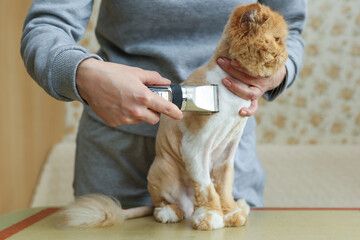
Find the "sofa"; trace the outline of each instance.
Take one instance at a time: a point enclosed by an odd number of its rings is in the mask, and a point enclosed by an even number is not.
[[[258,145],[258,152],[266,173],[266,183],[264,195],[265,207],[310,207],[323,208],[334,207],[338,208],[349,207],[360,207],[360,147],[353,145]],[[74,200],[72,185],[74,169],[75,149],[75,141],[64,141],[55,145],[52,149],[44,165],[33,196],[31,207],[44,206],[63,206]]]

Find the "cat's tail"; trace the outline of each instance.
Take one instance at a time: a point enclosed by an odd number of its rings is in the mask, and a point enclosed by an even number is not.
[[[124,220],[134,218],[150,215],[153,213],[154,206],[146,206],[127,209],[122,209],[120,202],[113,198],[99,194],[90,194],[76,198],[75,202],[60,210],[57,214],[59,220],[57,226],[60,228],[88,228],[103,227],[121,224]]]

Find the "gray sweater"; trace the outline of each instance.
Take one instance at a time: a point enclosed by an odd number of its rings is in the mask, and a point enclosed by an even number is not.
[[[224,1],[214,0],[102,0],[96,31],[101,48],[96,55],[90,54],[87,50],[76,43],[84,34],[92,9],[93,2],[89,0],[35,0],[26,18],[21,43],[21,53],[28,72],[45,91],[55,98],[64,101],[78,100],[84,103],[84,112],[81,119],[77,139],[77,144],[74,187],[76,196],[92,192],[98,192],[114,196],[126,206],[152,204],[147,189],[146,175],[154,156],[154,137],[158,126],[149,124],[129,125],[113,128],[108,126],[92,112],[90,108],[80,97],[76,88],[75,75],[78,64],[83,60],[90,57],[156,71],[176,84],[184,81],[194,69],[206,63],[210,58],[219,40],[230,13],[240,4],[257,2],[248,0],[228,0]],[[262,206],[265,175],[256,152],[255,118],[250,117],[246,126],[236,153],[234,164],[235,171],[233,194],[236,199],[245,197],[252,206]],[[284,83],[273,91],[263,94],[267,100],[273,100],[287,87],[293,83],[301,68],[303,45],[301,36],[306,16],[306,0],[267,0],[259,2],[267,5],[283,14],[289,26],[289,37],[287,41],[289,58],[286,64],[287,74]]]
[[[21,53],[28,71],[32,78],[52,96],[57,99],[64,101],[78,100],[83,102],[77,91],[75,81],[75,75],[78,64],[85,59],[91,57],[156,71],[176,83],[184,81],[194,69],[206,63],[214,51],[230,13],[239,4],[257,2],[249,0],[235,0],[221,1],[215,0],[199,1],[189,0],[173,1],[158,0],[152,1],[130,0],[103,0],[96,29],[96,35],[101,46],[97,55],[92,55],[84,48],[77,44],[83,35],[92,11],[93,0],[64,0],[60,1],[48,0],[35,0],[26,18],[21,43]],[[292,84],[300,70],[303,48],[303,43],[300,35],[304,25],[306,10],[306,0],[265,0],[259,2],[269,6],[283,15],[288,23],[290,36],[287,41],[289,59],[286,64],[287,72],[286,80],[282,86],[271,94],[267,93],[264,97],[271,101],[286,87]],[[119,129],[129,132],[147,136],[155,136],[157,127],[145,123],[140,125],[130,125],[119,127]],[[93,118],[101,121],[85,103],[85,109]]]

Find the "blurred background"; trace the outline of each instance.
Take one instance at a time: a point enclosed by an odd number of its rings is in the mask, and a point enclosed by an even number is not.
[[[360,160],[360,97],[360,2],[356,0],[337,1],[333,0],[308,0],[308,19],[303,37],[306,45],[302,71],[297,81],[281,96],[276,101],[269,103],[262,101],[256,117],[258,123],[257,138],[261,158],[264,162],[270,187],[265,191],[266,202],[273,206],[298,206],[296,201],[288,203],[279,200],[271,201],[271,192],[281,194],[279,189],[294,189],[294,185],[280,186],[281,179],[275,177],[280,173],[287,171],[303,161],[304,168],[298,179],[304,178],[304,173],[313,176],[318,174],[321,169],[326,169],[313,181],[307,180],[307,185],[301,185],[300,189],[313,185],[315,180],[329,187],[318,186],[323,190],[312,189],[316,194],[323,191],[325,195],[317,195],[311,206],[360,207],[360,197],[359,176],[355,176]],[[0,51],[1,55],[0,68],[0,214],[25,207],[48,204],[63,204],[63,202],[41,202],[35,195],[42,191],[39,186],[48,182],[46,176],[51,177],[62,171],[62,167],[53,167],[50,173],[44,175],[44,171],[49,168],[49,157],[56,155],[57,164],[62,161],[73,161],[74,142],[83,105],[78,102],[64,103],[55,101],[46,94],[27,74],[20,56],[20,40],[23,22],[32,0],[1,0],[0,5]],[[90,20],[86,34],[80,44],[86,47],[92,52],[96,52],[98,48],[94,33],[100,0],[95,0],[94,12]],[[333,194],[339,193],[338,190],[347,195],[332,201],[327,198]],[[58,143],[68,146],[64,148],[53,148]],[[335,178],[341,182],[328,182]],[[53,187],[47,185],[48,192]],[[64,194],[54,188],[59,195]],[[299,206],[307,205],[302,201]],[[55,184],[62,180],[54,180]],[[68,174],[72,175],[71,167]],[[68,189],[71,182],[69,178]],[[281,198],[287,198],[286,194]]]
[[[28,75],[20,56],[20,41],[23,23],[28,10],[32,2],[31,0],[0,0],[0,64],[0,214],[13,210],[29,206],[36,184],[47,155],[54,144],[62,139],[65,127],[65,108],[64,103],[58,102],[47,95]]]

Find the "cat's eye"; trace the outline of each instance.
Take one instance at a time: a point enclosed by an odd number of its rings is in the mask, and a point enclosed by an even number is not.
[[[275,41],[278,42],[280,41],[280,38],[278,37],[274,37]]]

